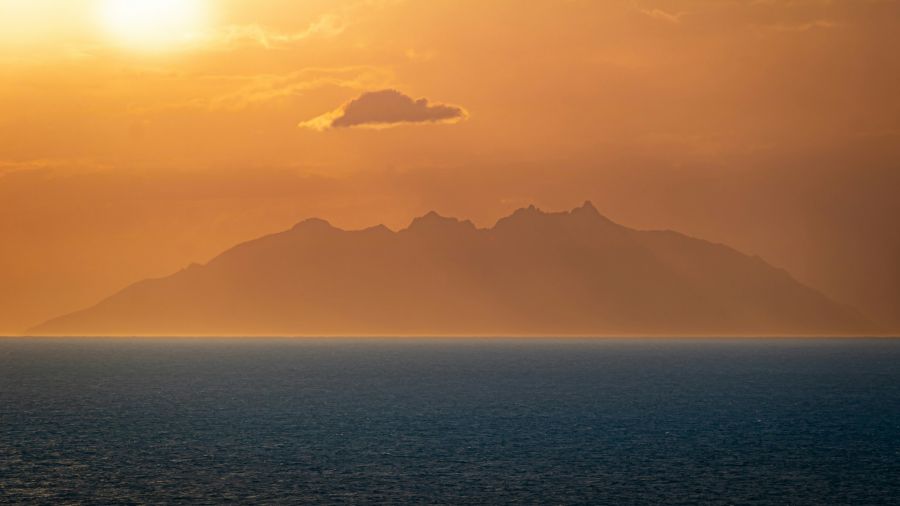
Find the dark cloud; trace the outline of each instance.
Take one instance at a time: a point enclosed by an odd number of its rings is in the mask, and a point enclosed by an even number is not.
[[[341,106],[336,110],[304,122],[300,123],[300,127],[322,130],[333,128],[362,127],[383,128],[408,123],[452,123],[467,118],[467,113],[463,108],[456,106],[429,102],[427,98],[414,99],[396,90],[387,89],[373,92],[367,92]]]

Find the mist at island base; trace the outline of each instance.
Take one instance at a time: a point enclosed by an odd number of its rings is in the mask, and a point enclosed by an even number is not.
[[[363,503],[499,503],[508,502],[640,504],[900,504],[900,339],[669,339],[665,340],[481,339],[243,339],[0,339],[0,502],[61,503],[97,502],[152,503],[288,502]]]

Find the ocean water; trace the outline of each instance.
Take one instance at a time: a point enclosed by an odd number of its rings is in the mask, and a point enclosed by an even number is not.
[[[72,504],[85,503],[285,503],[798,504],[900,504],[900,340],[178,340],[0,339],[0,503]]]

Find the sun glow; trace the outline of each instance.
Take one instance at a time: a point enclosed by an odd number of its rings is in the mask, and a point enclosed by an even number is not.
[[[100,13],[103,24],[107,31],[121,43],[136,48],[150,50],[162,49],[188,42],[198,35],[207,16],[206,2],[202,0],[105,0],[101,5]]]

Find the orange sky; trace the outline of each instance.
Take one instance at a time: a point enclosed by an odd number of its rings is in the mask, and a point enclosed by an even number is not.
[[[193,0],[195,12],[161,12],[130,0],[0,0],[0,311],[0,333],[15,333],[50,317],[83,307],[138,279],[167,274],[193,261],[204,261],[235,242],[282,229],[308,216],[320,216],[347,228],[382,223],[397,228],[430,209],[488,224],[511,210],[532,203],[550,209],[570,208],[590,198],[610,218],[638,228],[671,228],[758,254],[832,296],[900,329],[900,57],[900,2],[891,0],[491,0]]]

